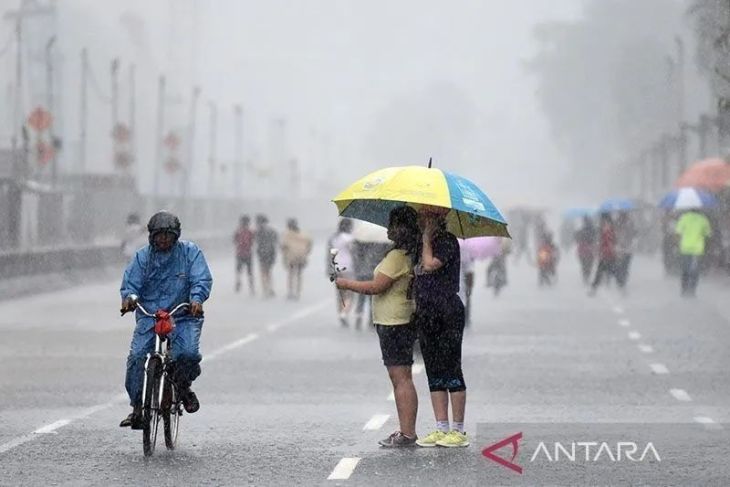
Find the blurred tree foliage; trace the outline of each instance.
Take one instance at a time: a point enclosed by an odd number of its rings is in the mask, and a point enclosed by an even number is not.
[[[537,98],[545,114],[554,137],[577,168],[596,167],[613,167],[639,151],[665,131],[676,130],[679,124],[676,41],[687,7],[683,2],[672,0],[585,0],[582,17],[572,21],[550,22],[536,26],[534,35],[540,50],[527,64],[538,80]]]

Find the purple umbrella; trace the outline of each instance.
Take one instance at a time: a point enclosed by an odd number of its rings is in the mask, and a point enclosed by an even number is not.
[[[459,243],[462,250],[470,256],[472,260],[477,260],[490,258],[499,255],[501,251],[501,237],[474,237],[476,238],[463,239],[459,239]]]

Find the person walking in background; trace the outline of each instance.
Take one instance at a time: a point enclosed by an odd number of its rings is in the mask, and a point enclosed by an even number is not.
[[[500,244],[499,254],[493,257],[487,268],[486,275],[486,286],[492,288],[495,296],[498,296],[502,288],[506,286],[508,282],[507,265],[507,258],[511,252],[512,244],[512,240],[507,238],[502,238]]]
[[[560,252],[554,242],[552,232],[543,226],[541,238],[537,245],[537,254],[536,258],[538,266],[538,286],[552,285],[557,276],[557,266],[560,256]]]
[[[695,297],[699,278],[701,261],[706,251],[706,242],[712,235],[712,228],[709,219],[700,210],[690,210],[683,213],[677,222],[675,231],[679,238],[679,249],[681,264],[681,295],[685,297]]]
[[[602,213],[600,220],[599,255],[599,260],[594,279],[589,292],[590,297],[595,295],[600,284],[605,276],[616,276],[616,238],[614,226],[611,216],[607,213]]]
[[[394,242],[392,247],[375,269],[373,278],[366,281],[355,281],[341,277],[335,281],[338,288],[368,295],[373,295],[372,316],[379,339],[383,362],[387,369],[393,387],[400,428],[378,444],[389,448],[414,446],[417,439],[416,430],[416,421],[418,405],[417,393],[412,379],[412,370],[414,346],[417,335],[416,325],[412,321],[412,315],[415,309],[414,302],[409,294],[413,273],[414,264],[418,257],[420,231],[418,227],[416,210],[403,205],[390,211],[387,237]]]
[[[459,297],[460,273],[460,254],[458,240],[453,234],[447,231],[445,217],[449,209],[424,205],[419,212],[419,224],[423,232],[421,258],[415,270],[414,295],[416,302],[416,311],[414,318],[418,328],[420,346],[428,379],[432,405],[436,422],[436,430],[416,442],[421,447],[467,447],[469,443],[464,428],[466,397],[466,388],[461,365],[462,342],[465,323],[465,312],[464,305]],[[453,424],[449,423],[449,402],[451,406]]]
[[[239,292],[242,284],[241,279],[241,272],[245,266],[248,278],[250,295],[253,296],[255,293],[255,289],[252,262],[252,254],[254,238],[254,233],[250,227],[250,217],[244,214],[239,221],[239,226],[234,235],[233,239],[236,249],[236,270],[235,291]]]
[[[275,230],[268,226],[268,219],[264,214],[259,214],[256,218],[257,228],[255,234],[256,252],[258,259],[259,269],[261,274],[262,290],[264,300],[274,296],[273,285],[271,271],[276,259],[277,251],[278,235]]]
[[[374,269],[386,254],[392,245],[381,227],[365,222],[358,222],[353,231],[354,242],[353,249],[353,265],[356,280],[370,280],[373,276]],[[354,328],[358,330],[362,328],[362,323],[365,316],[365,308],[368,304],[368,309],[372,309],[372,300],[370,296],[359,293],[356,297],[355,310],[355,319]],[[368,323],[371,323],[371,318],[366,318]],[[367,313],[371,317],[373,313]]]
[[[285,231],[281,240],[281,247],[284,264],[287,270],[288,275],[287,284],[287,299],[297,300],[301,297],[302,279],[302,273],[307,264],[307,260],[312,248],[312,240],[300,230],[296,219],[290,218],[287,222],[287,230]]]
[[[354,238],[352,234],[352,220],[348,219],[342,219],[339,223],[337,232],[328,240],[327,251],[327,275],[331,274],[331,255],[330,251],[333,249],[337,251],[336,262],[339,269],[338,275],[345,279],[353,279],[355,275],[353,256]],[[338,316],[342,326],[348,326],[348,315],[352,307],[353,293],[347,290],[338,290],[336,299]]]
[[[471,297],[474,285],[474,269],[475,261],[466,245],[461,244],[460,240],[460,255],[461,263],[460,274],[461,284],[459,294],[465,307],[465,325],[467,328],[470,324],[471,312]]]
[[[624,292],[629,279],[630,269],[636,238],[636,230],[630,215],[626,211],[619,214],[616,223],[616,278],[619,288]]]
[[[147,244],[146,237],[146,230],[140,221],[140,216],[136,213],[132,213],[128,215],[121,246],[122,253],[128,262],[135,254],[137,250],[143,247]]]
[[[575,240],[578,258],[580,262],[583,281],[585,285],[590,284],[590,278],[591,278],[596,251],[597,231],[590,216],[584,216],[582,226],[575,234]]]

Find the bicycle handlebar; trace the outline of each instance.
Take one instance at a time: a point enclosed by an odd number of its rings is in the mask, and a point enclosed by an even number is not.
[[[151,313],[144,308],[139,302],[136,302],[136,308],[138,309],[145,315],[152,318],[156,318],[156,313]],[[173,315],[183,308],[189,308],[191,303],[182,303],[177,306],[171,311],[170,310],[169,315]],[[122,312],[123,315],[126,312]]]

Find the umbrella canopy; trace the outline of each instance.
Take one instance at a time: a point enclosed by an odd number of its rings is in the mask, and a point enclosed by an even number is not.
[[[576,219],[586,217],[586,216],[591,217],[595,215],[597,210],[588,208],[575,207],[577,208],[569,208],[565,210],[562,214],[564,219]]]
[[[384,228],[368,222],[362,221],[356,221],[352,235],[357,241],[367,243],[385,243],[389,242],[387,235],[387,230]]]
[[[678,210],[698,208],[711,208],[717,206],[717,199],[711,193],[695,188],[680,188],[669,193],[663,197],[659,204],[659,207],[670,210]]]
[[[710,158],[693,164],[679,177],[675,183],[675,188],[692,187],[714,192],[721,191],[726,185],[730,184],[730,165],[722,159],[716,158]]]
[[[501,238],[497,237],[475,237],[477,238],[463,239],[459,239],[459,246],[469,255],[472,260],[476,260],[485,259],[497,256],[501,253],[501,247],[502,245]]]
[[[502,236],[509,237],[506,220],[482,190],[466,178],[439,169],[416,166],[385,168],[374,172],[355,182],[333,199],[341,216],[367,221],[382,226],[387,226],[390,212],[393,208],[406,204],[417,209],[425,205],[435,206],[448,209],[446,217],[447,229],[461,239],[482,236]]]
[[[636,204],[633,200],[626,198],[613,198],[605,201],[600,205],[599,210],[600,213],[621,212],[629,211],[633,210],[637,208]]]

